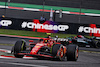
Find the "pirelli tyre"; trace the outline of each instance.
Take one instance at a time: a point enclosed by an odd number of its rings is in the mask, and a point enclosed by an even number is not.
[[[52,53],[56,58],[56,60],[64,61],[65,59],[64,49],[62,44],[57,44],[53,45],[52,49]]]
[[[18,55],[19,52],[26,50],[26,42],[23,40],[18,40],[15,44],[13,48],[14,52],[14,56],[17,58],[23,58],[24,55]]]
[[[100,46],[100,42],[98,41],[92,41],[93,46],[92,44],[92,46],[95,48],[99,48]]]
[[[100,41],[98,41],[97,46],[97,48],[100,48]]]
[[[77,45],[71,44],[67,46],[67,61],[77,61],[79,54],[78,52],[79,48]]]

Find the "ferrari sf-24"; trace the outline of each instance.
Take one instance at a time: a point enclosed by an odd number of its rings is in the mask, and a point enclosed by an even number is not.
[[[24,40],[20,40],[16,41],[15,45],[13,46],[11,51],[13,55],[17,58],[23,58],[24,56],[25,55],[26,55],[38,58],[38,59],[45,58],[56,59],[62,61],[67,59],[69,61],[77,61],[79,55],[78,50],[79,49],[78,46],[73,44],[69,43],[68,39],[60,38],[40,38],[36,40],[32,39],[34,40],[29,40],[30,44],[29,42],[29,45],[26,45],[26,41]]]

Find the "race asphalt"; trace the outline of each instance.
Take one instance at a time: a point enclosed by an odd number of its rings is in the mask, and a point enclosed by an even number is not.
[[[74,61],[70,61],[64,60],[66,61],[60,61],[46,60],[39,60],[36,58],[29,59],[19,58],[4,58],[0,57],[0,67],[99,67],[100,65],[100,49],[92,48],[85,48],[81,47],[78,49],[82,50],[86,50],[84,51],[79,52],[79,57],[77,61],[76,62]],[[16,41],[22,39],[22,38],[9,37],[1,36],[0,37],[0,43],[5,44],[15,44]],[[8,46],[0,45],[0,49],[4,49],[11,50],[12,46]],[[29,42],[27,41],[30,39],[25,38],[25,39],[28,45]],[[91,51],[93,52],[88,52]]]

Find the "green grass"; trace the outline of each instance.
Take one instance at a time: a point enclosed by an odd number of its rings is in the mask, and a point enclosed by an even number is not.
[[[47,34],[45,33],[38,32],[28,31],[20,30],[16,30],[4,29],[0,29],[0,34],[13,35],[25,36],[38,37],[47,37]],[[77,36],[73,34],[64,34],[56,33],[52,33],[51,36],[55,36],[58,35],[58,36],[63,38],[71,36]]]
[[[1,44],[0,42],[0,45],[9,46],[14,46],[14,44]]]

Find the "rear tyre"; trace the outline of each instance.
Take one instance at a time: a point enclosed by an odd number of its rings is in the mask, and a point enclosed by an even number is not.
[[[99,41],[95,41],[94,44],[95,44],[95,48],[99,48],[100,46],[100,42]]]
[[[79,55],[78,50],[79,49],[77,45],[71,44],[69,46],[68,44],[67,51],[67,61],[77,61]]]
[[[13,48],[14,52],[14,56],[17,58],[23,58],[24,55],[18,55],[19,52],[26,50],[26,42],[24,40],[20,40],[16,42]]]
[[[56,60],[59,59],[57,60],[64,61],[65,59],[65,57],[63,45],[59,44],[55,44],[54,46],[53,44],[52,50],[52,54],[57,57]]]
[[[98,41],[97,46],[97,48],[100,48],[100,41]]]
[[[92,40],[91,47],[96,48],[97,46],[96,47],[97,41]]]

